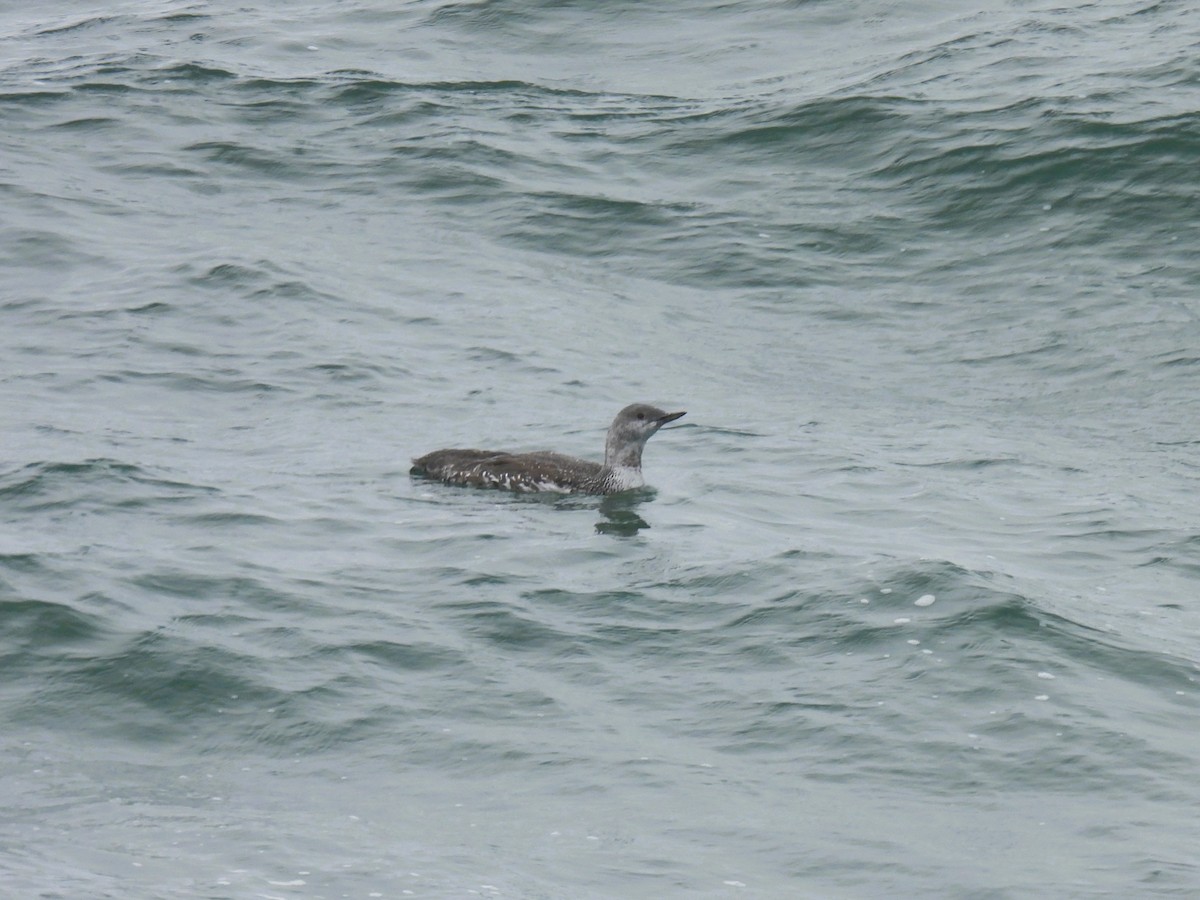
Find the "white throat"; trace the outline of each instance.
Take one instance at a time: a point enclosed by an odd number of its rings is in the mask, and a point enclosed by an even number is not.
[[[613,466],[611,470],[611,479],[618,490],[628,490],[644,486],[644,479],[640,467],[620,466]]]

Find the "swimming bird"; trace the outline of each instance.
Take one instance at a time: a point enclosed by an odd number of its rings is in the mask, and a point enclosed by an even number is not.
[[[647,440],[664,425],[685,415],[684,411],[668,413],[647,404],[632,404],[619,412],[608,429],[603,464],[548,451],[520,453],[472,449],[441,449],[414,459],[412,474],[429,476],[454,485],[493,488],[525,492],[544,492],[610,494],[641,487],[644,483],[641,467],[642,452]]]

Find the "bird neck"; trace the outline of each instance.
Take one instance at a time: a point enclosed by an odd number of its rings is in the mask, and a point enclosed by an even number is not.
[[[605,457],[605,466],[609,468],[626,468],[640,471],[643,446],[641,442],[620,442],[610,437],[606,442]]]
[[[640,468],[618,467],[609,468],[605,481],[606,492],[619,492],[643,487],[645,483]]]

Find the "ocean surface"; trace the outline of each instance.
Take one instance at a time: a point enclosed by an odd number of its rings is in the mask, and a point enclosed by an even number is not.
[[[202,898],[1112,898],[1200,896],[1200,8],[1191,0],[916,2],[571,2],[59,0],[0,9],[0,897],[27,900]],[[410,477],[410,458],[443,446],[554,450],[598,458],[613,414],[635,400],[688,412],[646,447],[647,490],[601,499],[464,490]]]

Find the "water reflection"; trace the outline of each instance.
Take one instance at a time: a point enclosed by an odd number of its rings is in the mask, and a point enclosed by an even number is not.
[[[599,510],[602,517],[595,527],[598,533],[620,536],[632,536],[650,526],[637,512],[638,506],[655,496],[653,489],[642,489],[604,496],[600,501]]]
[[[649,486],[617,494],[600,496],[587,494],[558,494],[547,492],[515,493],[511,495],[513,502],[549,504],[560,510],[597,510],[601,516],[594,527],[597,533],[623,537],[634,536],[641,530],[652,526],[638,514],[639,506],[657,497],[657,491]]]

